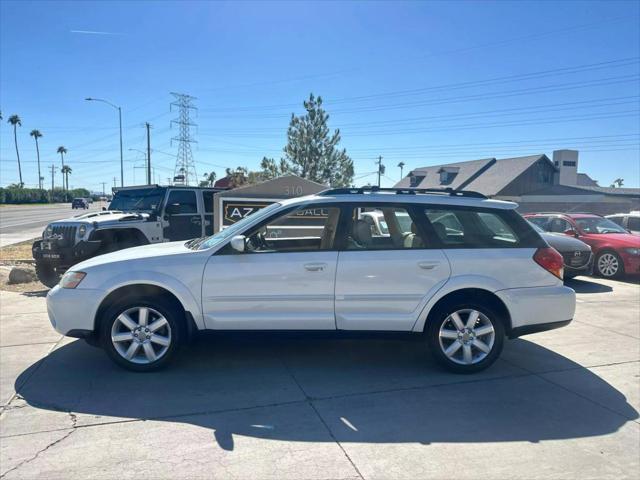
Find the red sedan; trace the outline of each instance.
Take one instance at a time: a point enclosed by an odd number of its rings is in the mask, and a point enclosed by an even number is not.
[[[594,271],[604,277],[610,278],[617,277],[627,274],[640,274],[640,236],[633,235],[623,228],[610,220],[599,215],[591,214],[536,213],[523,215],[530,221],[546,231],[554,233],[562,233],[573,236],[590,245],[595,256]]]

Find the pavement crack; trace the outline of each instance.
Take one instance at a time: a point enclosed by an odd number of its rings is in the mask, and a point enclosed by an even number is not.
[[[12,468],[0,475],[0,479],[5,477],[10,473],[17,470],[35,460],[42,454],[51,448],[68,438],[71,434],[75,432],[75,428],[73,428],[60,438],[54,441],[38,451],[31,457],[22,461]]]

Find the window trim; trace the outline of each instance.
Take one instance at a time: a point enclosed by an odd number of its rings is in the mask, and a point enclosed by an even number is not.
[[[258,223],[249,227],[236,235],[243,235],[248,238],[247,233],[258,229],[279,217],[287,215],[291,212],[299,209],[312,208],[337,208],[339,217],[336,230],[331,247],[326,249],[308,250],[280,250],[274,251],[252,252],[247,251],[239,252],[230,247],[230,242],[232,237],[216,251],[213,255],[247,255],[245,254],[257,255],[291,253],[336,252],[336,240],[340,231],[340,227],[343,217],[343,212],[338,203],[306,203],[286,207],[275,212],[270,216]]]

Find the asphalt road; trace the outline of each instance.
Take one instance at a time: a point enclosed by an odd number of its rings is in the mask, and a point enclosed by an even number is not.
[[[52,221],[64,219],[87,212],[100,210],[103,205],[99,202],[95,202],[91,205],[89,210],[72,210],[71,205],[67,204],[38,205],[32,206],[0,206],[0,246],[10,245],[35,238],[40,236],[46,225]]]
[[[390,338],[335,339],[306,335],[288,336],[248,335],[204,338],[185,349],[167,370],[146,374],[129,373],[115,366],[102,351],[79,340],[59,337],[48,322],[44,292],[0,292],[0,472],[2,480],[44,478],[51,480],[145,478],[316,480],[511,479],[637,479],[640,468],[640,285],[632,283],[582,277],[567,283],[578,292],[575,320],[567,327],[506,342],[502,358],[486,371],[476,375],[456,375],[440,370],[420,343]]]

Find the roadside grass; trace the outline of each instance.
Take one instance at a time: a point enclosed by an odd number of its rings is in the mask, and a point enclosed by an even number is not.
[[[31,239],[23,242],[11,245],[5,246],[0,247],[0,261],[2,262],[6,261],[27,260],[32,260],[32,253],[31,248],[33,243],[35,239]]]

